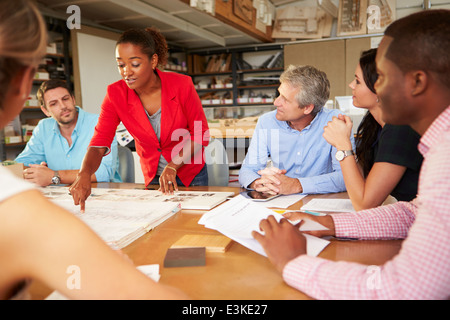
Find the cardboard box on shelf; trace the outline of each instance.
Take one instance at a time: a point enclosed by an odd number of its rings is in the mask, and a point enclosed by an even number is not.
[[[5,142],[7,144],[19,143],[22,142],[22,129],[19,116],[18,116],[13,120],[4,128],[4,132]]]
[[[22,141],[22,136],[6,136],[5,139],[5,144],[10,144],[21,143]]]
[[[57,52],[57,48],[56,43],[51,43],[47,45],[46,52],[48,54],[56,54]]]
[[[27,101],[26,99],[24,106],[27,107],[38,107],[39,105],[39,103],[37,99],[28,99]]]
[[[31,138],[33,131],[34,130],[36,126],[34,125],[24,124],[26,125],[22,125],[22,134],[24,142],[28,142]]]
[[[36,72],[35,75],[35,79],[40,80],[49,80],[49,73],[47,72]]]

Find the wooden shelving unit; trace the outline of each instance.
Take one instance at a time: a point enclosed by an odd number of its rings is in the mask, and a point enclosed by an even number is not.
[[[222,49],[210,49],[199,51],[188,52],[188,74],[192,77],[198,93],[201,99],[204,108],[217,107],[235,107],[264,106],[273,105],[273,102],[277,95],[277,89],[279,85],[278,76],[284,71],[283,50],[283,45],[265,45],[263,46],[253,46]],[[223,61],[228,60],[226,71],[219,71],[215,69],[211,72],[212,59],[222,57]],[[262,54],[266,56],[264,61],[252,67],[244,56],[251,56],[253,53]],[[218,87],[214,86],[214,82],[219,78],[226,78],[230,78],[224,85],[228,87]],[[273,81],[257,81],[258,76],[263,78],[264,73],[273,77]],[[278,62],[275,67],[268,68],[267,64],[271,63],[275,65],[271,60],[276,58]],[[254,75],[255,79],[253,82],[246,81],[246,77]],[[224,65],[219,62],[217,66]],[[265,96],[262,92],[267,93]],[[257,90],[256,97],[254,95]]]

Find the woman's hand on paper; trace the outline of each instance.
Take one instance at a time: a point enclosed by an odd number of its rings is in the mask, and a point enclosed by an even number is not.
[[[79,173],[76,179],[73,184],[69,187],[69,191],[72,196],[75,205],[80,205],[80,212],[85,213],[85,202],[91,193],[91,177],[86,174]]]
[[[165,194],[173,194],[174,191],[178,191],[178,186],[176,180],[176,175],[177,171],[172,167],[167,165],[161,174],[159,180],[160,186],[159,191],[160,191]]]
[[[292,212],[287,212],[283,214],[284,218],[288,219],[291,221],[305,220],[305,219],[314,221],[322,225],[329,230],[311,231],[305,231],[305,233],[318,237],[331,236],[335,236],[335,227],[333,219],[330,215],[322,216],[316,216],[306,213],[298,211],[299,212],[294,212],[290,211]]]
[[[269,259],[274,265],[278,271],[282,273],[284,267],[288,262],[297,257],[306,253],[306,239],[299,229],[299,225],[293,225],[285,219],[283,219],[278,223],[273,216],[269,216],[267,219],[263,219],[260,223],[260,228],[264,235],[255,231],[252,232],[252,236],[261,244]]]

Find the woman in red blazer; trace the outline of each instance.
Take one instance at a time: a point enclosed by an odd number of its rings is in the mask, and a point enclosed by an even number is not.
[[[170,72],[162,72],[157,69],[157,65],[165,65],[168,56],[166,40],[158,30],[152,28],[142,29],[132,29],[123,33],[116,46],[116,58],[120,74],[123,79],[108,86],[106,97],[103,102],[98,123],[77,179],[69,189],[76,204],[81,204],[81,210],[84,210],[84,200],[90,195],[90,181],[87,180],[99,165],[103,156],[110,151],[106,147],[112,142],[118,124],[122,122],[134,139],[137,153],[139,155],[146,185],[159,183],[161,192],[167,193],[177,189],[178,184],[187,185],[207,185],[207,174],[203,154],[203,146],[207,146],[209,141],[209,132],[206,118],[199,98],[193,84],[192,79],[188,76]]]

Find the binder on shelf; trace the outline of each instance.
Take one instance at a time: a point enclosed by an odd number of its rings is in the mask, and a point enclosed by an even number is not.
[[[269,63],[268,62],[267,68],[271,69],[274,68],[282,67],[282,63],[280,65],[280,62],[282,62],[283,55],[283,53],[282,51],[278,51],[273,57]]]
[[[248,62],[243,59],[237,59],[236,62],[238,71],[239,70],[251,70],[252,68],[252,67]]]
[[[22,128],[20,120],[20,116],[16,116],[9,124],[5,126],[4,131],[5,144],[9,144],[20,143],[22,142]]]
[[[205,71],[207,73],[226,72],[230,71],[231,67],[231,54],[221,53],[223,54],[217,55],[212,55],[209,59],[206,66]]]
[[[262,69],[269,69],[278,68],[282,66],[282,63],[280,64],[282,61],[283,53],[282,51],[278,51],[276,54],[272,55],[267,59],[264,62],[259,68]]]

